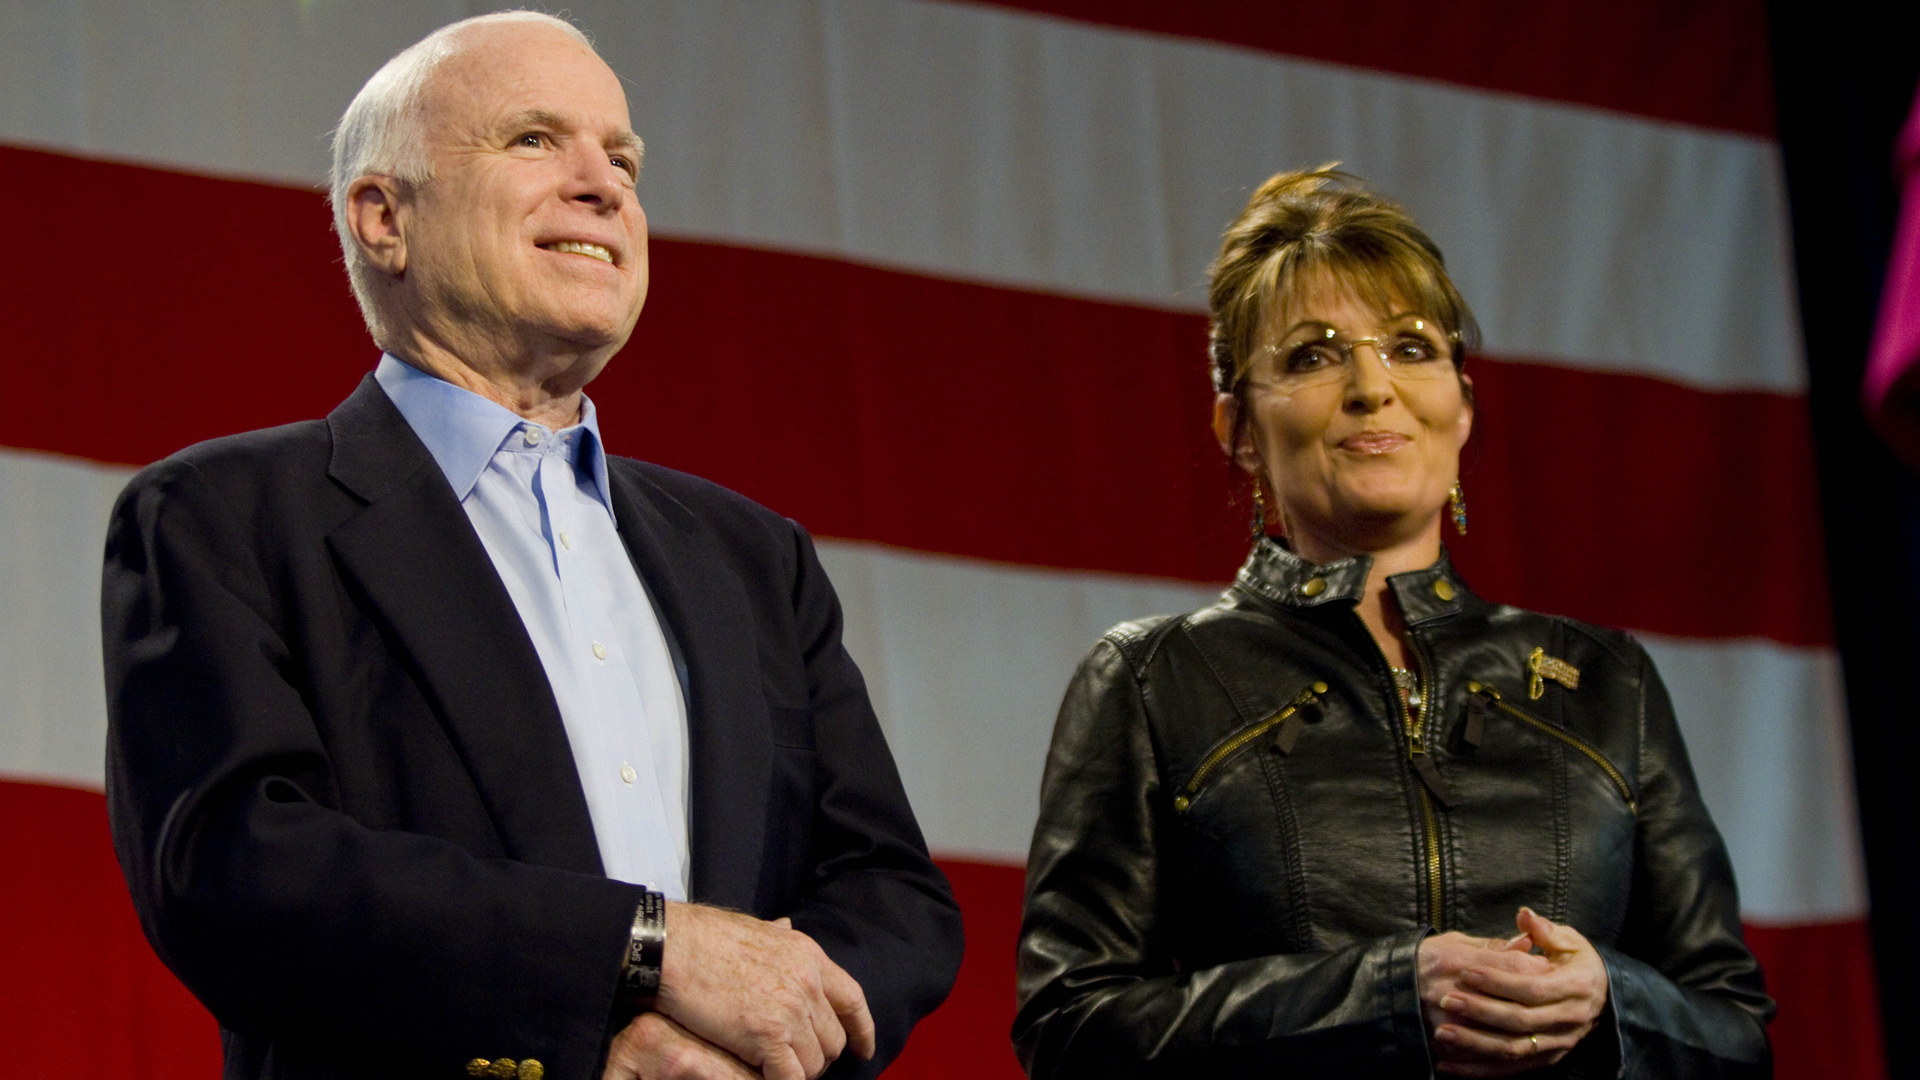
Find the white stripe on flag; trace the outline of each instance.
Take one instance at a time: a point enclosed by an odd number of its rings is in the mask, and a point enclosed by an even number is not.
[[[1054,712],[1073,667],[1102,631],[1124,619],[1203,606],[1218,590],[1184,583],[1009,566],[827,539],[818,547],[846,607],[848,648],[861,665],[929,843],[944,853],[998,861],[1024,861]],[[1866,911],[1846,734],[1835,654],[1751,640],[1708,641],[1645,638],[1682,719],[1702,789],[1736,861],[1745,909],[1756,921],[1788,923],[1857,917]],[[42,454],[0,449],[0,597],[0,775],[95,788],[101,786],[105,721],[99,645],[98,593],[101,544],[110,504],[132,470]]]
[[[98,790],[102,787],[106,728],[99,602],[103,544],[111,505],[134,470],[19,450],[0,450],[0,613],[0,775]]]
[[[1038,787],[1055,713],[1071,670],[1104,630],[1125,619],[1210,604],[1218,590],[1169,582],[1014,567],[829,540],[819,550],[847,608],[847,646],[866,673],[917,814],[931,846],[949,855],[1023,863],[1036,811]],[[1837,658],[1831,651],[1750,640],[1709,641],[1643,638],[1675,702],[1702,791],[1734,858],[1744,909],[1756,922],[1828,921],[1862,916],[1866,905]]]
[[[1497,355],[1654,376],[1705,387],[1798,391],[1804,386],[1779,160],[1770,141],[1420,80],[975,6],[903,0],[654,0],[588,26],[609,62],[629,81],[634,124],[650,145],[640,196],[661,233],[835,256],[944,276],[1191,311],[1203,307],[1204,267],[1251,184],[1277,170],[1337,159],[1410,206],[1439,240]],[[121,5],[104,21],[80,4],[37,11],[31,32],[0,36],[0,139],[187,168],[315,185],[325,173],[325,136],[356,87],[385,58],[452,14],[442,3],[392,3],[374,23],[333,5],[251,5],[224,14],[217,33],[183,19],[169,6]]]

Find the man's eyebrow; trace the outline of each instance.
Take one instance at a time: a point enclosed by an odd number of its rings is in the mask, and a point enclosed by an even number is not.
[[[505,118],[500,125],[503,132],[509,134],[516,134],[527,129],[536,128],[567,129],[569,125],[557,114],[547,110],[535,108],[515,113]]]
[[[500,125],[504,134],[511,135],[534,128],[569,130],[572,126],[558,114],[546,109],[535,108],[522,111],[508,116]],[[644,145],[639,136],[630,130],[621,130],[607,139],[605,145],[609,148],[622,148],[631,151],[637,158],[643,155]]]

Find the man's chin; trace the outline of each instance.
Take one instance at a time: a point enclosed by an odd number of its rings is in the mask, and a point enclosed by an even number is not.
[[[610,356],[625,345],[634,327],[636,319],[599,312],[569,313],[560,317],[542,321],[538,328],[541,335],[583,352],[603,352]]]

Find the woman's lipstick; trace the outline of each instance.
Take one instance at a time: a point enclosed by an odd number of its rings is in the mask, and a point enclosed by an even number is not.
[[[1340,447],[1351,452],[1374,455],[1391,453],[1398,450],[1410,441],[1409,437],[1400,433],[1384,431],[1364,431],[1348,437],[1340,442]]]

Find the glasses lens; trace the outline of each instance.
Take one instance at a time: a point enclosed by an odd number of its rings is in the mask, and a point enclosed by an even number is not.
[[[1349,338],[1329,326],[1310,337],[1267,346],[1257,359],[1250,377],[1254,383],[1292,389],[1345,380],[1355,362],[1355,350],[1370,349],[1395,380],[1447,379],[1454,376],[1451,350],[1436,336],[1426,332],[1429,325],[1419,319],[1417,328],[1378,333],[1374,336]]]
[[[1412,379],[1445,378],[1453,374],[1450,354],[1429,337],[1416,333],[1400,333],[1382,336],[1378,348],[1393,377]]]

